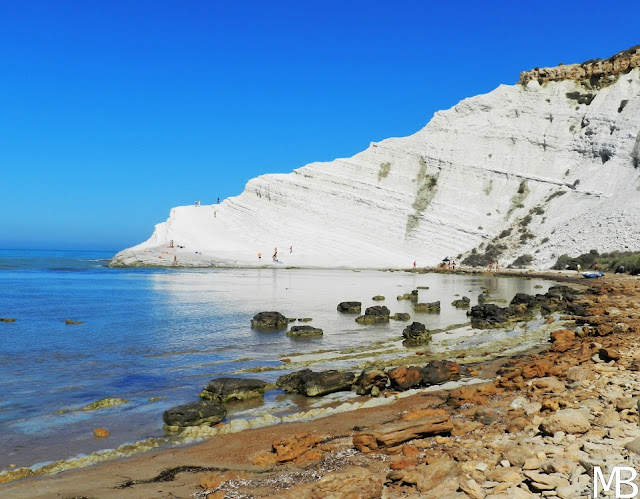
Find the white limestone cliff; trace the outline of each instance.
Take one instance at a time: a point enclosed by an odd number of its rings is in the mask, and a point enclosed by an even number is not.
[[[469,263],[498,259],[503,267],[521,255],[531,255],[533,267],[547,268],[563,253],[575,255],[589,251],[640,250],[640,67],[640,49],[634,48],[625,67],[597,73],[589,69],[590,80],[561,78],[549,68],[523,74],[520,84],[499,87],[488,94],[466,99],[447,111],[438,112],[422,130],[408,137],[387,139],[350,158],[307,165],[288,174],[263,175],[248,182],[243,193],[218,205],[174,207],[167,222],[158,224],[150,240],[115,255],[113,265],[172,265],[176,255],[177,265],[271,266],[273,249],[278,247],[278,259],[286,266],[325,267],[409,267],[415,260],[419,266],[437,264],[443,257],[474,256]],[[170,241],[185,248],[168,248]],[[574,65],[567,68],[580,76]]]

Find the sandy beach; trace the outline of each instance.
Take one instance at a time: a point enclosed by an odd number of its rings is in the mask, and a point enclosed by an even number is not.
[[[638,467],[640,447],[637,406],[640,359],[635,357],[640,340],[640,323],[637,309],[640,298],[640,284],[635,277],[611,275],[599,280],[578,279],[574,274],[541,273],[535,276],[565,281],[581,292],[572,300],[583,312],[562,318],[569,321],[552,333],[547,347],[468,366],[458,359],[476,383],[455,389],[432,389],[382,405],[304,422],[296,422],[216,436],[196,445],[157,451],[50,476],[31,477],[0,486],[0,493],[6,497],[191,497],[228,498],[253,497],[421,497],[498,498],[555,496],[567,498],[592,496],[594,466],[608,473],[614,465]],[[394,398],[398,393],[386,389],[379,397]]]

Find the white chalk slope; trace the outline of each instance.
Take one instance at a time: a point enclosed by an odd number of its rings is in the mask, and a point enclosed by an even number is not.
[[[532,254],[534,266],[549,267],[561,253],[578,254],[593,249],[604,251],[640,249],[640,67],[598,91],[590,104],[580,103],[574,91],[583,96],[589,92],[574,80],[499,87],[491,93],[463,100],[450,110],[438,112],[422,130],[406,138],[391,138],[375,144],[355,156],[326,163],[313,163],[287,174],[263,175],[248,182],[243,193],[214,206],[172,208],[168,221],[157,225],[150,239],[113,257],[116,265],[172,265],[175,254],[179,265],[353,267],[409,267],[415,259],[419,266],[434,264],[446,256],[453,257],[476,248],[481,255],[488,243],[504,245],[499,262],[504,266],[522,254]],[[270,262],[276,246],[281,265]],[[185,249],[167,249],[170,239]]]

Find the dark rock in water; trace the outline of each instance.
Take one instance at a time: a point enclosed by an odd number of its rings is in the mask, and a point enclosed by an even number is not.
[[[356,393],[360,395],[364,395],[372,393],[372,390],[378,393],[385,388],[388,380],[388,375],[381,369],[373,367],[364,369],[353,385],[353,388]]]
[[[411,300],[409,301],[417,302],[418,298],[418,289],[411,291],[411,293],[406,293],[402,295],[397,296],[397,300]]]
[[[0,322],[12,323],[16,321],[16,319],[14,318],[0,318]]]
[[[411,319],[410,314],[406,313],[397,313],[392,316],[390,316],[390,319],[401,321],[407,321]]]
[[[463,296],[462,298],[454,300],[452,303],[453,306],[457,308],[469,308],[470,304],[470,300],[467,296]]]
[[[297,321],[296,320],[296,318],[287,318],[287,320],[289,323]]]
[[[316,373],[307,368],[290,374],[279,377],[276,382],[276,385],[288,393],[299,393],[311,397],[324,395],[339,391],[350,391],[355,377],[354,373],[334,370],[323,371]]]
[[[385,297],[381,295],[377,295],[371,298],[373,299],[371,300],[376,301],[384,301],[385,299]]]
[[[310,322],[314,319],[310,318],[297,318],[298,322]]]
[[[424,324],[418,322],[414,322],[408,326],[404,329],[402,334],[409,344],[422,344],[427,343],[431,341],[431,332],[427,330]]]
[[[292,337],[302,337],[323,336],[323,330],[319,328],[314,327],[305,325],[306,326],[293,326],[286,334]]]
[[[439,313],[440,311],[440,300],[435,302],[427,303],[416,303],[414,307],[414,311],[418,312]]]
[[[251,325],[253,329],[274,330],[282,330],[287,328],[289,321],[285,316],[278,312],[261,312],[256,314],[251,321]]]
[[[422,385],[429,386],[439,384],[452,380],[459,379],[460,375],[459,365],[457,363],[449,361],[442,361],[436,360],[430,362],[421,369]]]
[[[85,323],[81,321],[77,321],[70,319],[66,319],[65,322],[66,325],[81,325]]]
[[[171,426],[185,427],[190,426],[198,426],[204,424],[214,424],[219,422],[225,417],[227,412],[223,405],[215,401],[209,400],[202,400],[189,403],[172,408],[164,412],[163,419],[166,425]]]
[[[417,290],[424,289],[430,289],[429,286],[417,286]]]
[[[395,390],[406,390],[420,385],[422,381],[421,371],[419,367],[413,366],[401,366],[391,370],[388,373],[391,388]]]
[[[204,399],[213,400],[224,403],[233,400],[244,400],[263,396],[267,382],[257,379],[235,378],[226,378],[216,378],[210,381],[200,394],[200,397]]]
[[[536,296],[529,295],[524,293],[517,293],[511,301],[510,304],[513,305],[525,304],[529,308],[534,308],[540,304],[536,297]]]
[[[373,306],[367,308],[364,316],[360,316],[354,320],[359,323],[364,324],[373,324],[384,323],[389,321],[390,311],[386,306]]]
[[[490,298],[488,294],[483,292],[478,295],[478,304],[481,305],[488,301]]]
[[[342,302],[337,305],[337,310],[341,312],[352,313],[361,313],[361,302],[355,301],[349,301],[347,302]]]
[[[476,328],[490,328],[499,326],[507,323],[512,318],[513,310],[508,307],[500,307],[494,304],[483,304],[474,306],[473,306],[467,314],[471,319],[472,326]]]

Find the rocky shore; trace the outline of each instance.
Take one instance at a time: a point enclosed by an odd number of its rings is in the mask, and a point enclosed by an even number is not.
[[[640,358],[637,348],[640,343],[640,283],[634,277],[618,276],[592,282],[579,293],[564,292],[563,324],[551,333],[548,348],[463,368],[474,383],[448,390],[433,386],[406,397],[397,395],[411,375],[411,366],[385,373],[397,381],[388,386],[381,372],[359,373],[370,382],[361,384],[363,394],[374,388],[379,398],[393,399],[392,403],[341,413],[323,419],[284,424],[231,434],[221,434],[195,446],[157,451],[51,477],[39,477],[0,486],[0,493],[12,497],[86,496],[91,497],[184,497],[233,498],[256,497],[430,497],[464,498],[593,497],[593,469],[599,467],[607,479],[614,466],[640,467],[640,432],[638,421]],[[490,309],[500,317],[500,311],[523,315],[528,300],[520,296],[519,303]],[[442,363],[443,379],[455,379],[452,363]],[[222,397],[226,383],[208,387],[212,397]],[[550,301],[538,305],[550,307]]]

